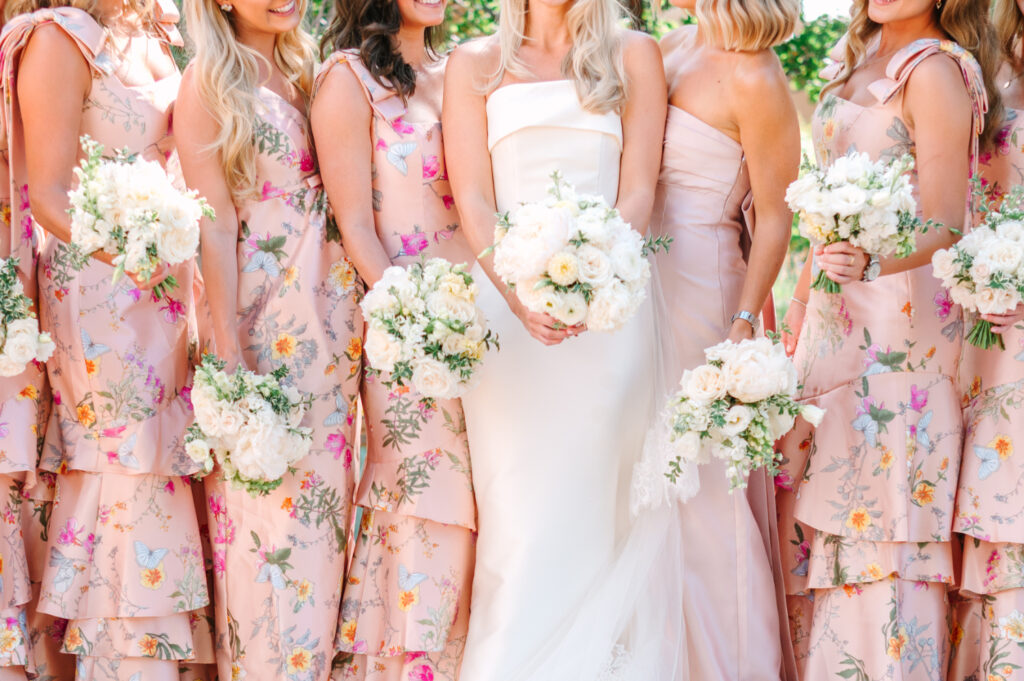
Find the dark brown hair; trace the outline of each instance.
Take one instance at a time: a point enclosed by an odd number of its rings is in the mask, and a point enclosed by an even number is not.
[[[322,59],[335,50],[358,50],[361,61],[378,83],[397,92],[405,100],[415,92],[415,71],[402,57],[395,42],[402,20],[397,0],[335,0],[334,17],[322,37],[320,48]],[[443,37],[443,26],[427,27],[425,34],[425,46],[429,54],[436,56]]]

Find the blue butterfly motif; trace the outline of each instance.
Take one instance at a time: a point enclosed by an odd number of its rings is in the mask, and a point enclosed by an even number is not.
[[[129,677],[128,681],[142,681],[142,676],[141,672],[137,672],[130,677]]]
[[[51,548],[51,552],[48,566],[57,568],[57,572],[53,581],[54,589],[58,593],[66,593],[71,586],[75,575],[75,565],[73,560],[68,558],[55,548]]]
[[[347,406],[342,396],[336,395],[335,399],[336,409],[325,418],[323,426],[329,426],[340,425],[344,423],[347,418],[348,414]]]
[[[399,576],[398,580],[400,588],[404,591],[410,591],[426,580],[429,577],[423,573],[410,573],[404,565],[399,564]]]
[[[916,425],[916,439],[919,445],[930,450],[932,445],[927,429],[929,427],[933,417],[933,410],[930,410],[921,416]]]
[[[286,581],[282,570],[280,566],[276,564],[267,562],[263,564],[260,569],[256,578],[256,583],[265,583],[269,581],[275,590],[283,590],[286,586]]]
[[[93,341],[87,331],[81,327],[80,332],[85,359],[94,360],[110,351],[110,347]]]
[[[395,143],[388,147],[387,152],[387,160],[404,175],[408,175],[408,164],[406,159],[416,148],[416,143],[412,142],[407,142],[403,143]]]
[[[133,452],[137,441],[137,433],[133,433],[129,438],[118,447],[117,452],[118,460],[120,464],[128,468],[139,469],[140,467],[139,461]]]
[[[979,480],[984,480],[999,470],[1001,462],[998,451],[992,448],[978,445],[974,445],[973,448],[975,454],[981,461],[978,473]]]
[[[872,447],[877,447],[879,430],[879,425],[877,421],[871,417],[870,413],[863,413],[852,422],[852,426],[855,430],[863,433],[866,441]]]
[[[133,544],[138,565],[142,568],[153,569],[157,568],[168,552],[168,549],[161,548],[152,550],[147,547],[143,542],[136,540]]]
[[[250,273],[262,270],[272,277],[278,277],[281,272],[280,266],[274,254],[261,250],[257,250],[251,257],[249,261],[243,268],[243,273]]]

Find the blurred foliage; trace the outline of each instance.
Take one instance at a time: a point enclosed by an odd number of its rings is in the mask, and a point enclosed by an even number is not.
[[[825,83],[819,73],[823,66],[829,52],[846,30],[847,20],[835,17],[822,16],[804,25],[803,29],[789,41],[775,49],[793,88],[798,91],[804,91],[812,101],[816,101]]]

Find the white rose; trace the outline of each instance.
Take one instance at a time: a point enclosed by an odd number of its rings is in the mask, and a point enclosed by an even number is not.
[[[430,358],[424,358],[418,362],[414,368],[412,380],[417,390],[425,396],[441,399],[450,399],[458,396],[459,386],[458,380],[444,364]]]
[[[38,321],[34,318],[26,318],[10,322],[7,326],[7,335],[4,345],[4,351],[13,361],[24,365],[36,358],[39,338]]]
[[[983,260],[995,272],[1001,272],[1009,274],[1014,273],[1021,264],[1024,253],[1024,246],[1014,241],[1002,239],[991,240],[983,246],[978,256],[978,260]]]
[[[367,331],[364,350],[371,367],[380,371],[389,372],[393,371],[395,363],[402,359],[402,345],[385,330],[372,326]]]
[[[1006,239],[1019,242],[1024,240],[1024,224],[1016,220],[1007,220],[996,225],[995,230],[996,234],[1000,237]]]
[[[707,362],[715,361],[719,361],[724,363],[728,363],[738,350],[739,345],[727,340],[705,349],[704,353]]]
[[[608,210],[604,207],[594,207],[586,210],[577,218],[576,227],[580,234],[591,244],[598,247],[602,247],[608,244],[613,235],[613,223],[608,220]]]
[[[788,186],[786,191],[785,198],[790,208],[795,212],[808,209],[809,199],[815,195],[820,193],[819,180],[814,173],[808,173],[797,179]]]
[[[565,251],[561,251],[553,256],[547,264],[547,273],[550,279],[556,284],[562,286],[569,286],[573,284],[578,280],[579,272],[579,265],[576,257],[571,253]]]
[[[933,272],[936,278],[947,284],[951,283],[958,269],[954,262],[955,255],[952,249],[942,249],[936,251],[932,257],[932,262]]]
[[[684,373],[683,380],[683,393],[689,399],[705,405],[726,396],[726,381],[725,376],[719,368],[706,363]]]
[[[754,413],[752,409],[743,405],[734,405],[727,411],[725,416],[726,422],[721,428],[722,433],[728,437],[734,437],[739,435],[744,432],[753,420]]]
[[[157,255],[164,262],[171,265],[175,265],[187,261],[195,255],[199,242],[199,232],[198,225],[194,223],[185,227],[180,228],[166,227],[157,234]]]
[[[984,287],[977,291],[975,301],[978,311],[982,314],[1001,314],[1003,311],[1000,306],[1000,300],[995,289]]]
[[[601,288],[611,282],[614,272],[612,261],[598,247],[586,244],[576,251],[580,281],[596,288]]]
[[[723,368],[728,393],[741,402],[748,403],[757,402],[779,392],[781,383],[780,378],[773,370],[773,365],[777,366],[767,354],[755,347],[740,347],[734,357]]]
[[[827,184],[834,186],[850,184],[857,184],[866,179],[873,169],[873,165],[867,153],[860,153],[854,153],[838,158],[828,169],[825,174],[825,180]]]
[[[589,329],[599,331],[610,331],[620,328],[632,315],[635,310],[634,298],[629,289],[620,282],[615,282],[596,291],[589,308],[586,322]]]
[[[39,334],[37,343],[37,347],[35,359],[40,362],[45,362],[52,356],[55,351],[55,344],[49,333],[45,332]]]
[[[617,241],[610,254],[615,272],[618,277],[627,282],[631,282],[646,279],[649,275],[649,264],[642,254],[642,238],[635,232],[631,232],[636,237],[630,236]]]
[[[195,462],[206,466],[211,463],[211,448],[208,442],[202,439],[197,439],[185,443],[185,452],[190,459]]]
[[[12,377],[20,374],[26,369],[26,364],[17,362],[4,352],[5,353],[0,353],[0,376],[5,377]]]
[[[977,258],[972,265],[969,272],[971,277],[979,286],[983,286],[987,284],[991,278],[992,272],[990,265],[986,262]]]
[[[430,314],[437,318],[456,320],[468,324],[476,318],[476,307],[471,301],[440,292],[433,292],[427,298],[427,309]]]
[[[844,218],[856,215],[862,212],[866,206],[868,197],[864,190],[854,185],[844,185],[832,191],[833,210],[838,214]]]

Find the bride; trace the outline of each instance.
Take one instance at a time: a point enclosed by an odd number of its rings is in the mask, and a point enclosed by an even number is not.
[[[668,525],[630,519],[629,480],[654,412],[656,376],[655,305],[650,304],[616,333],[591,332],[582,327],[561,327],[550,315],[529,312],[495,274],[491,258],[481,258],[473,273],[480,287],[479,301],[503,346],[481,369],[481,382],[463,399],[478,509],[479,534],[469,629],[461,676],[474,681],[555,680],[574,678],[666,679],[674,669],[682,597],[662,592],[652,602],[652,563],[676,563]],[[443,118],[448,171],[467,240],[477,254],[492,244],[497,212],[544,197],[551,173],[557,170],[581,192],[603,195],[635,229],[645,233],[651,216],[667,108],[666,87],[659,48],[650,37],[621,28],[621,10],[616,0],[502,0],[498,34],[459,46],[448,61]],[[660,607],[657,613],[640,610],[643,603]]]

